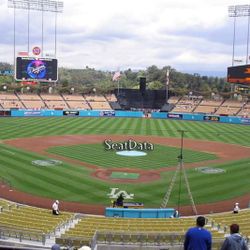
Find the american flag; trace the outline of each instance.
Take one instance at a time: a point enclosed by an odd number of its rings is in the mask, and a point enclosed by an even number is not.
[[[112,80],[114,81],[118,81],[120,79],[121,75],[120,71],[119,71],[115,72],[115,74],[113,76]]]

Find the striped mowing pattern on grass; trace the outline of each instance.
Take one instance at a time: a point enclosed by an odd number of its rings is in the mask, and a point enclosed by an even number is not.
[[[25,192],[57,199],[87,203],[97,203],[109,206],[110,202],[106,197],[112,187],[117,187],[122,190],[135,194],[135,199],[140,201],[149,206],[159,207],[174,172],[165,172],[161,174],[161,179],[150,183],[138,183],[134,184],[130,183],[111,183],[90,177],[91,170],[87,169],[82,166],[71,165],[64,162],[62,165],[54,167],[38,167],[31,164],[32,160],[45,159],[45,157],[8,146],[0,143],[0,177],[10,181],[11,185]],[[228,124],[197,122],[188,122],[173,120],[161,120],[126,118],[62,118],[53,117],[49,118],[0,118],[0,140],[6,139],[52,135],[81,134],[126,134],[153,135],[171,137],[180,137],[179,129],[186,129],[185,138],[216,141],[250,146],[250,126],[244,126]],[[211,166],[209,167],[218,167],[226,170],[225,173],[210,175],[204,174],[193,169],[188,169],[187,174],[189,179],[192,192],[196,203],[212,202],[230,198],[249,193],[250,179],[250,155],[249,158],[240,161]],[[178,185],[174,187],[174,191],[170,198],[169,206],[177,204],[178,196]],[[182,186],[181,199],[181,204],[189,204],[189,200],[187,196],[186,189]]]
[[[81,134],[126,134],[153,135],[171,137],[180,137],[178,130],[186,130],[185,138],[216,141],[250,146],[250,139],[248,135],[250,134],[250,126],[205,122],[180,121],[176,120],[169,120],[134,118],[92,118],[52,117],[36,118],[33,117],[29,118],[2,118],[0,122],[0,139],[4,139],[50,135]]]
[[[147,153],[147,156],[131,157],[123,156],[115,154],[118,151],[110,150],[105,150],[105,146],[101,143],[98,144],[88,144],[69,146],[64,146],[49,148],[48,152],[64,156],[107,168],[129,168],[154,169],[158,169],[163,167],[176,166],[178,163],[178,157],[180,153],[180,149],[178,148],[159,145],[154,145],[154,151],[143,151]],[[202,152],[200,152],[186,149],[182,152],[185,156],[185,162],[188,163],[217,159],[216,155]]]
[[[126,190],[129,193],[134,193],[136,199],[144,203],[148,206],[159,206],[172,176],[173,172],[164,172],[160,180],[149,183],[123,184],[117,183],[113,184],[103,181],[90,178],[90,170],[80,166],[69,165],[65,163],[63,165],[51,167],[40,167],[32,165],[32,160],[41,159],[46,159],[35,154],[26,152],[2,145],[0,145],[0,174],[10,181],[12,185],[25,192],[53,198],[56,197],[61,200],[65,200],[89,203],[96,203],[109,205],[109,201],[107,197],[111,187],[118,187],[122,190]],[[212,202],[231,197],[248,192],[249,182],[250,177],[249,170],[250,162],[248,160],[216,166],[226,170],[226,173],[211,175],[202,174],[194,169],[187,170],[191,188],[194,196],[197,203]],[[175,205],[178,199],[178,185],[175,186],[171,197],[170,204]],[[189,200],[186,194],[184,186],[181,195],[181,204],[189,204]],[[15,157],[10,158],[9,151],[14,153]]]

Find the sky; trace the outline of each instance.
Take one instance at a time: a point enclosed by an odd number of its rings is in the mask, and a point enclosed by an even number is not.
[[[170,66],[180,72],[213,76],[226,76],[227,67],[232,65],[233,37],[233,18],[228,17],[228,6],[233,5],[250,4],[243,0],[128,0],[93,0],[89,1],[83,0],[64,0],[64,12],[57,15],[57,58],[61,67],[82,69],[87,66],[99,70],[125,70],[129,68],[133,70],[143,70],[152,65],[159,67]],[[8,5],[7,0],[0,0],[0,61],[12,63],[14,59],[13,48],[13,15],[14,11]],[[236,23],[235,60],[242,60],[241,64],[246,63],[248,17],[238,17]],[[44,32],[44,46],[43,54],[55,55],[55,14],[46,12],[44,16],[43,28]],[[16,10],[16,51],[27,51],[28,34],[27,29],[27,10]],[[42,17],[41,12],[32,11],[30,15],[30,50],[35,46],[41,46],[42,42]]]

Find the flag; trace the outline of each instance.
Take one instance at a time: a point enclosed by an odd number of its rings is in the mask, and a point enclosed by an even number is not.
[[[115,74],[113,76],[112,80],[114,81],[118,81],[120,79],[121,75],[120,71],[119,71],[115,72]]]
[[[169,73],[170,73],[168,68],[166,75],[166,85],[169,85]]]

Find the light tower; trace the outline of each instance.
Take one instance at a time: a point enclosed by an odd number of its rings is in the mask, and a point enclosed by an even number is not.
[[[41,13],[41,41],[42,55],[43,57],[44,37],[44,12],[51,12],[55,13],[54,39],[54,53],[56,58],[57,48],[57,14],[63,12],[63,2],[59,1],[43,0],[8,0],[8,7],[14,9],[13,24],[13,28],[14,32],[13,37],[14,37],[13,42],[14,60],[14,64],[15,66],[16,48],[16,9],[22,9],[27,10],[27,51],[29,54],[30,50],[30,11],[33,10],[40,11]]]
[[[234,60],[235,52],[235,46],[236,28],[236,18],[241,17],[247,16],[248,18],[247,32],[246,53],[246,64],[248,64],[249,43],[249,37],[250,19],[250,5],[236,5],[232,6],[229,6],[228,9],[228,13],[229,17],[233,17],[234,18],[233,33],[233,43],[232,62],[232,66],[234,66],[234,64],[235,58]]]

